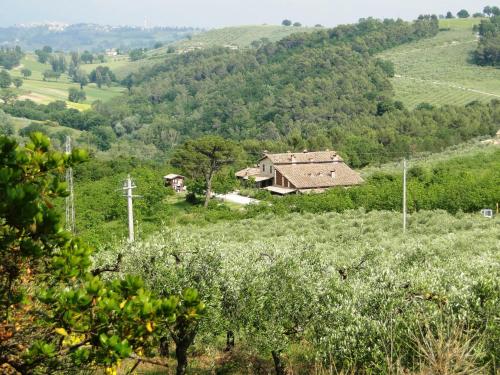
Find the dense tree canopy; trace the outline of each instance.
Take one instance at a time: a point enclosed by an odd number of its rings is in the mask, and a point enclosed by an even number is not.
[[[5,70],[1,70],[0,73],[0,88],[6,88],[10,87],[12,83],[12,79],[9,73]]]
[[[32,71],[31,70],[27,68],[23,68],[21,71],[22,74],[24,78],[27,78],[31,76],[32,75]]]
[[[71,102],[77,103],[82,102],[86,100],[86,95],[84,91],[73,87],[68,90],[68,100]]]
[[[482,20],[478,28],[480,39],[479,43],[474,55],[475,60],[477,64],[482,65],[500,66],[500,16],[494,16],[486,20]]]
[[[131,95],[122,97],[96,109],[116,124],[124,118],[137,114],[140,123],[147,124],[135,136],[148,143],[152,142],[160,149],[170,149],[181,139],[209,134],[215,134],[236,140],[254,140],[269,144],[268,149],[304,147],[309,142],[311,148],[326,148],[338,145],[336,134],[358,117],[377,116],[400,105],[390,105],[393,94],[388,78],[394,74],[394,66],[373,57],[375,53],[399,44],[434,35],[438,32],[437,17],[423,16],[411,24],[403,21],[365,19],[355,25],[341,26],[334,29],[293,35],[275,43],[263,43],[258,48],[246,51],[232,51],[225,49],[211,49],[175,56],[152,68],[130,76]]]
[[[4,67],[4,68],[9,70],[19,65],[21,59],[24,55],[20,47],[16,46],[18,47],[12,48],[6,48],[4,47],[0,48],[0,66]]]
[[[92,71],[89,75],[89,81],[96,84],[100,89],[103,85],[110,86],[112,82],[116,81],[116,77],[109,67],[102,66],[98,66],[97,68]],[[78,82],[82,81],[81,77]]]

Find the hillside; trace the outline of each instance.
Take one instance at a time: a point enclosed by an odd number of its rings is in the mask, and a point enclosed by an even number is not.
[[[294,33],[303,32],[311,32],[319,29],[318,28],[268,25],[250,25],[246,26],[239,26],[214,29],[204,32],[194,34],[190,38],[173,43],[178,52],[196,49],[220,46],[226,46],[234,48],[247,48],[251,46],[252,42],[264,39],[270,42],[275,42]],[[168,47],[164,47],[150,52],[150,56],[165,54]]]
[[[407,107],[412,108],[424,101],[434,105],[443,105],[448,104],[463,105],[475,100],[487,102],[493,99],[500,99],[500,70],[492,67],[481,67],[471,62],[472,53],[477,47],[477,38],[472,29],[474,25],[479,23],[480,19],[452,20],[440,20],[440,32],[434,37],[399,46],[384,52],[378,56],[393,62],[395,66],[395,76],[391,81],[394,87],[397,99],[403,101]]]
[[[169,151],[187,138],[195,138],[205,134],[214,134],[242,142],[244,147],[251,152],[334,148],[341,153],[352,166],[358,167],[424,151],[434,152],[475,137],[493,135],[498,128],[497,104],[485,105],[480,103],[466,108],[422,108],[417,111],[409,111],[398,103],[390,79],[393,66],[375,55],[392,47],[436,36],[439,30],[437,19],[427,18],[415,22],[366,20],[353,25],[345,25],[332,29],[320,29],[314,32],[294,34],[273,43],[267,43],[257,48],[235,51],[228,48],[208,48],[184,54],[178,54],[134,75],[131,95],[116,98],[105,108],[99,109],[104,116],[111,116],[116,124],[130,117],[136,118],[147,131],[141,131],[141,139],[161,150]]]
[[[87,85],[84,90],[86,94],[87,98],[83,103],[73,103],[68,101],[68,91],[70,87],[79,88],[79,85],[71,81],[67,74],[63,74],[59,80],[43,81],[43,72],[50,69],[50,65],[39,63],[35,55],[28,53],[21,61],[21,65],[10,71],[10,74],[14,77],[22,77],[21,70],[26,67],[32,71],[32,75],[28,78],[23,80],[19,99],[29,99],[41,104],[46,104],[58,100],[66,101],[67,106],[78,109],[88,109],[93,101],[98,100],[106,101],[121,94],[126,89],[118,86],[105,87],[99,88],[94,84]],[[84,69],[87,66],[83,65]]]
[[[251,25],[249,26],[239,26],[208,30],[194,33],[181,40],[146,52],[146,58],[135,62],[129,61],[125,56],[113,59],[103,65],[109,66],[119,78],[124,78],[129,74],[144,69],[148,69],[162,61],[162,59],[166,58],[170,59],[179,54],[215,47],[223,47],[235,49],[245,49],[251,47],[252,42],[258,42],[260,46],[263,40],[267,42],[275,42],[294,33],[303,32],[313,32],[319,28],[297,27],[289,27],[270,25]],[[90,65],[83,67],[86,71],[93,67]],[[168,52],[172,47],[174,52]]]
[[[499,147],[476,139],[465,143],[454,145],[440,152],[433,153],[427,152],[414,155],[406,161],[409,168],[416,167],[431,168],[437,165],[458,159],[466,158],[470,160],[477,159],[490,155],[495,154],[500,158]],[[401,173],[403,166],[402,159],[394,162],[389,162],[379,165],[368,166],[362,169],[361,173],[364,178],[380,172],[387,173]]]

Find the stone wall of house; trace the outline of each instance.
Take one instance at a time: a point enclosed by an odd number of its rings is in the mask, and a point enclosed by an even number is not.
[[[275,172],[273,165],[270,159],[269,158],[265,158],[259,162],[259,168],[261,172],[261,174],[270,176],[274,176],[274,172]]]

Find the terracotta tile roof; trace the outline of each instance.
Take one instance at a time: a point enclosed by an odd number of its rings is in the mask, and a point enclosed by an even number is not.
[[[176,174],[169,174],[163,177],[165,178],[163,179],[170,180],[177,178],[184,178],[184,176]]]
[[[363,182],[363,180],[358,173],[354,171],[343,162],[318,163],[277,165],[274,167],[298,189],[309,189],[357,185]]]
[[[309,152],[303,151],[305,152],[294,152],[275,154],[265,153],[262,159],[269,158],[273,164],[290,164],[294,162],[297,163],[325,163],[335,161],[342,161],[342,158],[334,151],[327,151]]]

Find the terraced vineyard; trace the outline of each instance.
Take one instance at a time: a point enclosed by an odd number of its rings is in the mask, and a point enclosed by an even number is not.
[[[316,30],[318,28],[302,27],[290,27],[271,25],[253,25],[251,26],[246,26],[230,27],[215,29],[205,32],[196,34],[189,40],[184,40],[180,41],[175,44],[178,50],[188,50],[194,48],[205,48],[215,46],[234,46],[234,48],[246,48],[250,46],[253,41],[259,40],[265,38],[273,43],[291,34],[301,32],[308,32]],[[151,56],[166,54],[167,47],[164,47],[150,52]]]
[[[392,80],[398,100],[403,101],[407,107],[413,108],[420,103],[427,102],[436,105],[444,105],[448,104],[463,105],[475,100],[486,102],[496,98],[500,100],[500,70],[487,67],[480,67],[470,62],[471,54],[477,46],[477,38],[472,29],[474,24],[480,21],[476,19],[460,20],[442,20],[440,24],[442,29],[436,37],[397,47],[383,53],[380,57],[392,61],[395,65],[396,75]]]

